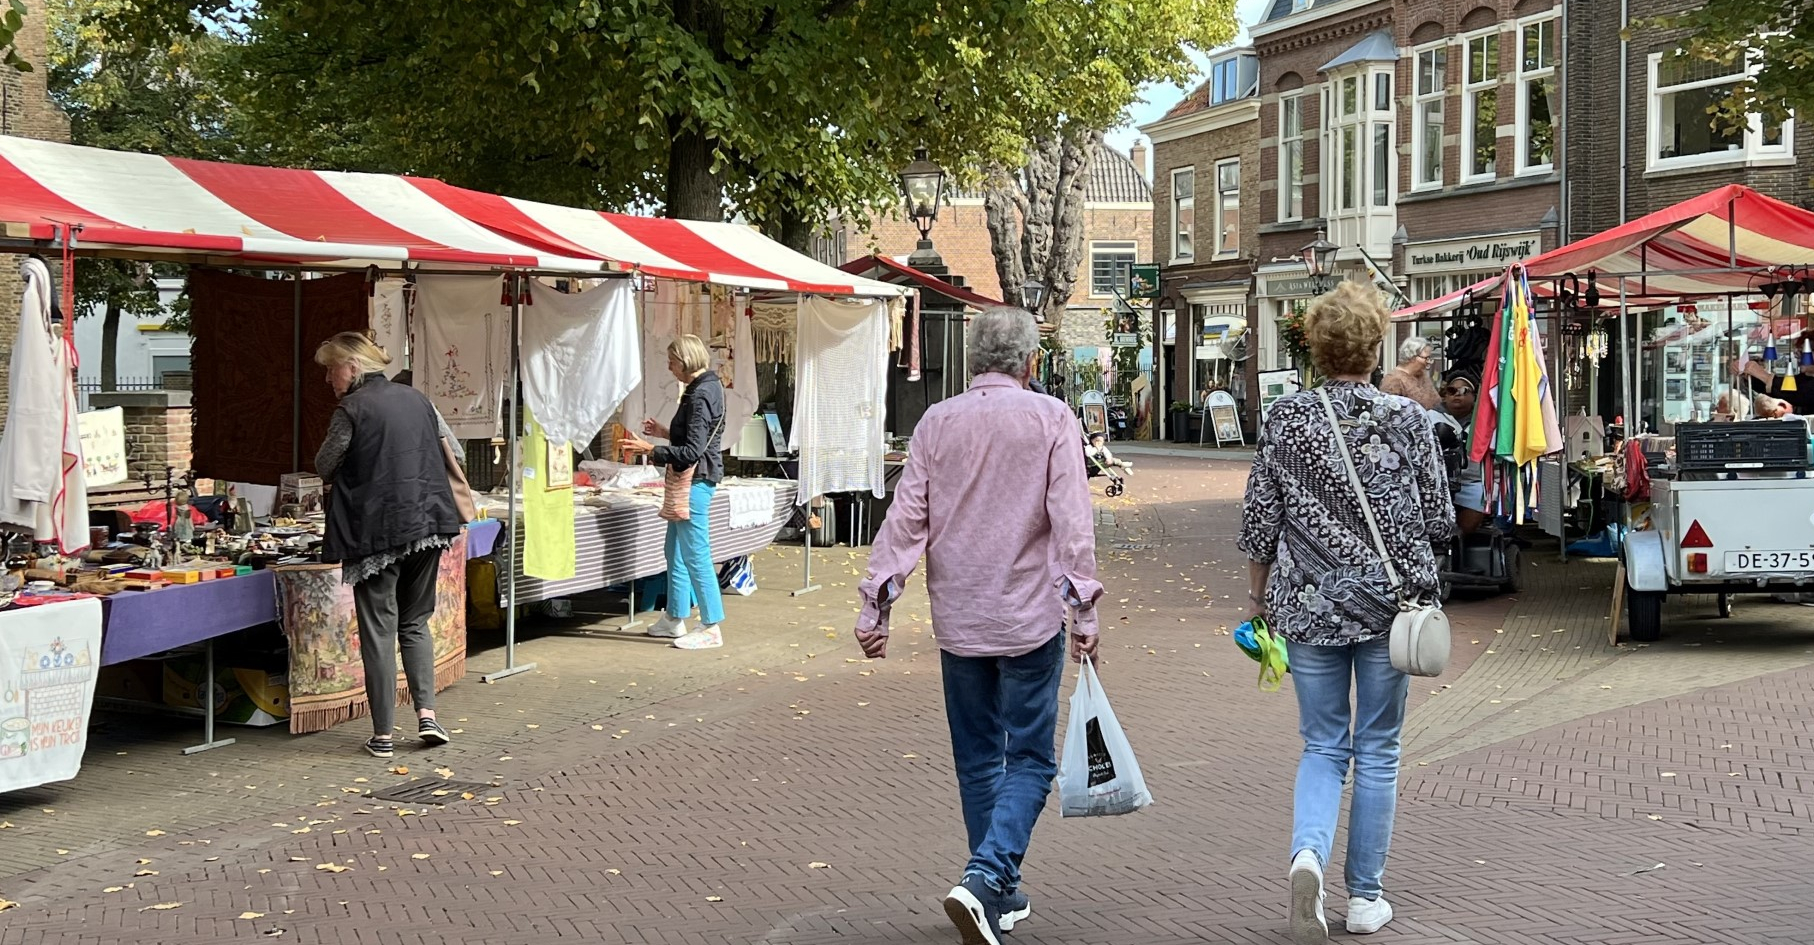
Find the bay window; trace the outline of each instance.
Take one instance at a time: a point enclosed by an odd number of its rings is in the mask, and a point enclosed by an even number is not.
[[[1194,210],[1194,167],[1172,170],[1172,218],[1173,244],[1172,259],[1177,260],[1191,260],[1193,256]]]
[[[1648,168],[1653,170],[1777,159],[1792,161],[1793,120],[1776,122],[1751,113],[1744,127],[1730,127],[1725,119],[1712,113],[1747,75],[1747,64],[1711,62],[1677,51],[1652,55],[1649,60],[1649,129]]]
[[[1497,26],[1494,31],[1464,38],[1462,142],[1462,181],[1485,180],[1496,177],[1499,75]]]
[[[1279,102],[1279,135],[1278,156],[1279,178],[1279,220],[1284,221],[1302,220],[1304,213],[1304,150],[1303,95],[1299,93],[1282,97]]]
[[[1447,87],[1447,42],[1419,50],[1415,54],[1415,81],[1413,97],[1412,189],[1441,186],[1444,182],[1443,149]]]
[[[1369,208],[1389,208],[1393,198],[1394,120],[1391,73],[1377,68],[1334,78],[1329,128],[1331,158],[1329,168],[1334,190],[1327,206],[1329,215],[1351,215]]]
[[[1516,166],[1519,173],[1547,172],[1553,168],[1555,145],[1557,18],[1552,15],[1522,23],[1519,28],[1518,86],[1516,108]]]

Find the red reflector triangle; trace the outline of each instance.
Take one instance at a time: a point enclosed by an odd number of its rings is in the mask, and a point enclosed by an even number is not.
[[[1712,548],[1713,544],[1697,519],[1690,526],[1681,542],[1681,548]]]

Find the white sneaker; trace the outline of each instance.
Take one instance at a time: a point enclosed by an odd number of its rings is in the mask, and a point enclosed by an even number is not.
[[[1346,920],[1347,931],[1353,934],[1370,934],[1384,927],[1393,918],[1393,909],[1382,894],[1379,898],[1370,900],[1360,897],[1350,897]]]
[[[687,632],[685,618],[676,618],[664,613],[646,632],[647,636],[672,639],[685,636]]]
[[[1328,940],[1328,928],[1324,910],[1324,887],[1322,866],[1314,852],[1306,848],[1298,852],[1292,862],[1289,875],[1291,892],[1290,921],[1293,945],[1324,945]]]
[[[698,650],[716,648],[723,646],[722,633],[719,625],[714,624],[675,639],[672,645],[677,648],[688,650]]]

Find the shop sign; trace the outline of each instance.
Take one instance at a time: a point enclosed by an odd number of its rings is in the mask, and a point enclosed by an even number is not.
[[[1406,269],[1410,274],[1462,269],[1473,270],[1500,268],[1536,255],[1539,250],[1539,237],[1536,232],[1474,240],[1453,240],[1412,244],[1407,248]]]
[[[1140,336],[1137,332],[1118,332],[1113,335],[1112,342],[1113,347],[1120,348],[1134,348],[1141,347]]]
[[[1133,265],[1131,269],[1129,299],[1157,299],[1160,294],[1160,267],[1156,265]]]
[[[1318,294],[1316,280],[1303,276],[1289,278],[1272,278],[1263,280],[1264,295],[1268,297],[1311,297]]]

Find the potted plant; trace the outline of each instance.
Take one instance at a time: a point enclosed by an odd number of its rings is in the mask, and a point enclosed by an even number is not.
[[[1169,440],[1174,443],[1182,443],[1191,442],[1189,429],[1191,416],[1191,409],[1189,404],[1182,401],[1173,401],[1169,407],[1170,422],[1168,428]]]

